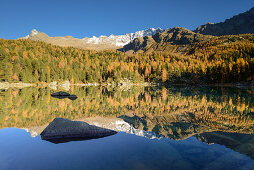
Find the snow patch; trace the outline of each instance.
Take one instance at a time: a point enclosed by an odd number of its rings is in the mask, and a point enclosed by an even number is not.
[[[113,35],[113,34],[108,37],[103,35],[98,37],[94,36],[91,38],[87,38],[89,39],[84,38],[83,40],[87,40],[87,43],[94,44],[106,44],[104,43],[111,44],[117,46],[123,46],[129,43],[136,38],[147,36],[150,36],[163,31],[161,28],[156,28],[158,29],[152,28],[148,28],[150,29],[134,32],[136,33],[130,33],[123,35]]]
[[[38,34],[39,32],[35,29],[34,28],[31,32],[30,36],[33,36]]]
[[[24,37],[22,38],[24,39],[28,39],[29,37],[29,35],[28,35]]]

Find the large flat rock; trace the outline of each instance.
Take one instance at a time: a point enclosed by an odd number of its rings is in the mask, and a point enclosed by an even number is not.
[[[55,143],[59,143],[77,140],[81,140],[99,138],[108,136],[113,135],[117,133],[116,131],[99,127],[93,125],[89,125],[88,123],[80,121],[72,121],[68,119],[60,118],[55,118],[43,131],[41,134],[41,137],[43,140],[47,140]]]

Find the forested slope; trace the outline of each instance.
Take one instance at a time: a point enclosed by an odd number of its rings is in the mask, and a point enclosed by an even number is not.
[[[254,37],[251,33],[246,35],[226,36],[217,38],[204,42],[190,44],[184,54],[178,54],[168,50],[161,52],[153,52],[149,54],[141,53],[137,53],[133,55],[128,55],[118,51],[97,51],[85,50],[69,47],[62,47],[49,44],[43,42],[27,40],[8,40],[0,39],[0,47],[1,81],[16,82],[23,82],[32,83],[68,80],[74,83],[80,83],[95,82],[100,83],[113,82],[118,82],[122,79],[126,78],[136,82],[146,81],[147,82],[160,82],[189,83],[193,84],[200,83],[226,83],[253,80],[254,66]]]

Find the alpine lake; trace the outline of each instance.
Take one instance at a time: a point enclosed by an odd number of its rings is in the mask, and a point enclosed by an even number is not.
[[[250,90],[245,90],[229,87],[185,87],[181,86],[161,87],[145,87],[141,86],[127,87],[83,87],[73,86],[66,92],[77,95],[77,100],[53,98],[51,94],[60,90],[45,88],[28,87],[20,89],[12,88],[0,91],[0,170],[74,170],[86,169],[90,170],[109,169],[143,169],[147,170],[152,169],[209,169],[213,170],[218,169],[244,169],[249,170],[254,168],[254,92]],[[57,144],[41,139],[40,133],[57,117],[73,120],[85,121],[90,124],[117,131],[117,134],[102,138],[88,140],[72,141]]]

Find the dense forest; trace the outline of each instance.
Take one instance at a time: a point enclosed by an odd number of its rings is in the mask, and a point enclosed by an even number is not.
[[[62,47],[49,44],[43,42],[27,40],[8,40],[0,39],[0,78],[2,82],[21,82],[32,83],[60,81],[68,80],[72,83],[86,83],[91,82],[103,83],[118,82],[124,79],[128,79],[134,82],[155,82],[188,83],[194,84],[199,83],[227,83],[254,80],[254,37],[251,33],[245,35],[241,35],[217,37],[206,42],[197,43],[189,45],[185,53],[174,53],[169,51],[159,52],[153,52],[152,54],[138,53],[130,55],[114,50],[102,51],[85,50],[69,47]]]

